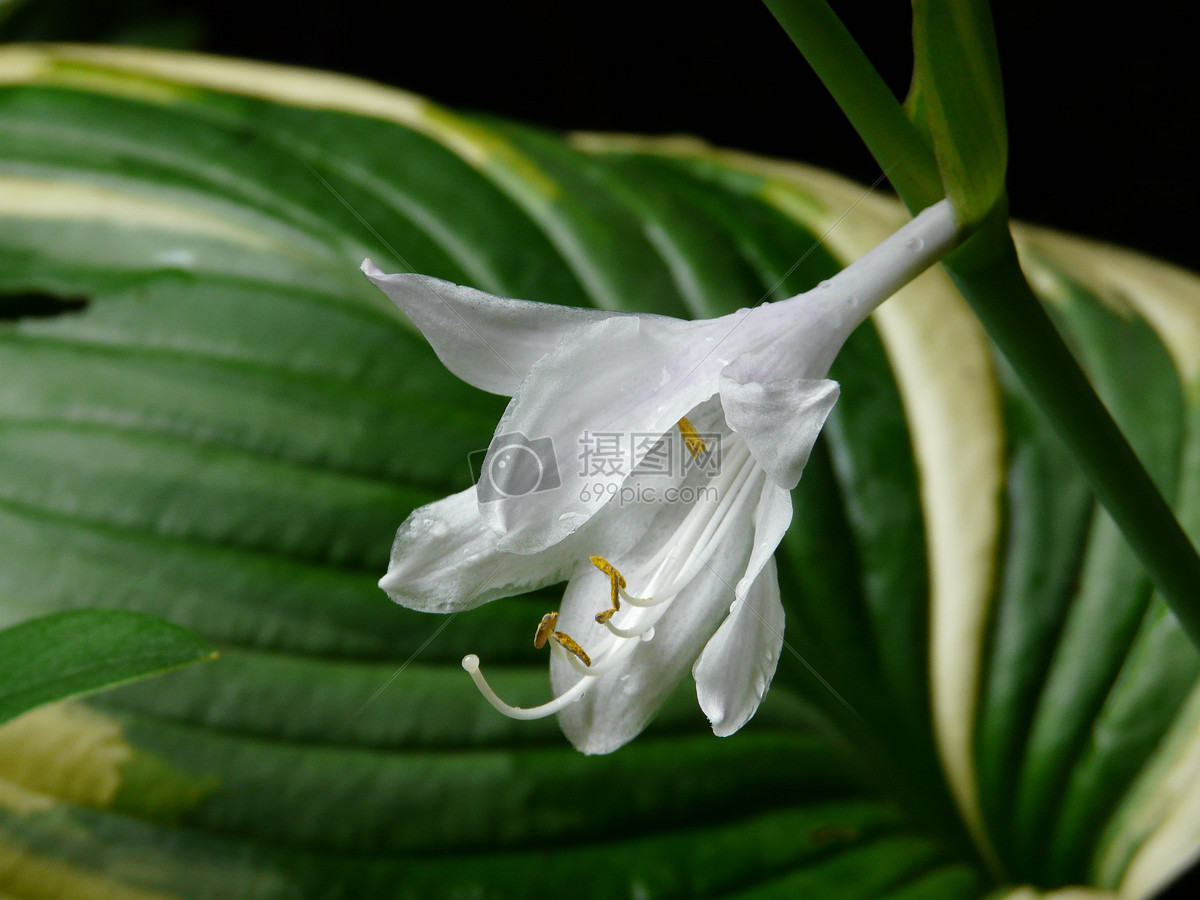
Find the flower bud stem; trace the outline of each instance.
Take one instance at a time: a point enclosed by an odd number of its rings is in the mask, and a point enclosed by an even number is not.
[[[959,249],[943,262],[954,282],[1057,433],[1071,451],[1096,496],[1115,521],[1194,644],[1200,648],[1200,556],[1054,326],[1022,273],[1007,222],[1007,200],[1002,194],[992,211]],[[767,5],[830,92],[911,211],[927,208],[942,196],[941,182],[932,149],[825,0],[764,0]]]

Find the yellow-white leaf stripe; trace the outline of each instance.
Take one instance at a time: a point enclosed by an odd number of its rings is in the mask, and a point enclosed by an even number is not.
[[[911,428],[925,518],[931,585],[930,608],[930,686],[935,735],[948,781],[982,856],[993,861],[995,856],[983,824],[975,774],[973,742],[984,639],[995,583],[1005,469],[1001,397],[986,335],[944,272],[935,267],[881,306],[873,316],[893,369]],[[852,261],[907,221],[908,215],[896,202],[875,194],[863,196],[862,187],[806,166],[770,166],[774,182],[765,196],[826,238],[827,247],[843,262]],[[815,198],[826,207],[823,216],[801,208]],[[724,163],[739,165],[740,157],[721,156]]]
[[[71,220],[102,219],[120,223],[124,227],[153,229],[180,232],[256,247],[270,248],[276,245],[257,232],[195,209],[91,185],[31,178],[0,176],[0,215],[30,219],[64,219]]]
[[[1198,687],[1127,795],[1101,838],[1092,868],[1097,883],[1119,885],[1120,896],[1137,900],[1155,895],[1200,856],[1200,691]],[[1200,402],[1200,279],[1194,274],[1127,249],[1081,239],[1043,228],[1024,226],[1016,231],[1022,262],[1035,285],[1044,285],[1046,296],[1053,296],[1059,272],[1080,284],[1118,310],[1132,308],[1156,329],[1180,374],[1190,404]]]

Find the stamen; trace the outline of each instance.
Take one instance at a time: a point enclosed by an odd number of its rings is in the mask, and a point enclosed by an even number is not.
[[[553,652],[559,653],[562,659],[580,674],[588,677],[582,680],[590,681],[619,668],[639,642],[627,640],[608,641],[598,659],[589,666],[585,666],[578,658],[559,646],[553,647]]]
[[[482,694],[497,711],[510,718],[521,720],[530,720],[544,718],[555,714],[581,698],[591,685],[591,681],[584,677],[562,694],[547,703],[531,708],[513,707],[503,702],[490,686],[481,672],[478,655],[471,654],[463,657],[462,666],[468,673]]]
[[[745,467],[727,497],[722,500],[718,514],[713,516],[698,539],[692,546],[685,561],[675,576],[678,583],[685,584],[705,565],[709,546],[720,544],[737,521],[741,509],[752,500],[756,489],[763,483],[757,475],[764,477],[761,470],[754,467]]]
[[[560,646],[583,662],[585,666],[591,667],[591,661],[589,656],[577,642],[567,634],[557,631],[550,633],[550,638]]]
[[[738,438],[727,443],[720,474],[709,483],[717,491],[718,499],[717,511],[723,508],[732,486],[741,480],[751,459],[746,443]],[[649,564],[653,565],[662,561],[664,557],[674,555],[679,546],[687,547],[693,545],[700,531],[704,530],[713,517],[713,511],[698,503],[691,510],[681,528],[672,540],[664,543]]]
[[[626,580],[616,568],[604,558],[598,555],[591,555],[590,562],[610,578],[611,598],[611,609],[598,613],[595,617],[596,623],[605,624],[620,608],[619,595],[626,586]]]
[[[614,625],[609,621],[601,623],[605,625],[611,633],[617,637],[626,639],[641,638],[648,641],[647,632],[652,638],[654,630],[653,624],[647,625],[640,628],[624,629]]]
[[[558,616],[558,612],[551,612],[544,615],[537,627],[534,639],[534,648],[539,649],[545,646],[547,640],[550,636],[557,622]]]
[[[626,580],[615,567],[603,557],[598,555],[591,555],[590,562],[621,587],[627,587]]]
[[[639,645],[655,637],[655,626],[702,565],[711,547],[724,541],[729,531],[739,522],[744,521],[743,510],[758,495],[764,477],[740,441],[731,441],[724,467],[710,482],[719,494],[715,508],[698,506],[687,513],[670,542],[664,542],[651,559],[640,562],[635,579],[648,596],[643,599],[629,595],[626,579],[614,565],[600,555],[590,556],[591,563],[609,578],[611,607],[597,614],[594,619],[611,633],[593,647],[595,660],[568,634],[556,630],[559,612],[544,614],[535,631],[534,642],[536,648],[548,646],[558,659],[583,676],[563,694],[542,705],[527,708],[513,707],[500,700],[480,671],[478,656],[468,655],[461,663],[485,698],[499,712],[513,719],[536,719],[556,714],[585,695],[596,678],[622,671]],[[705,444],[686,417],[678,425],[693,455],[706,451]],[[612,624],[619,610],[624,628]],[[621,600],[633,607],[622,611]]]
[[[628,592],[622,591],[621,597],[630,605],[643,608],[656,606],[670,599],[672,595],[667,595],[656,600],[652,597],[640,598],[632,596]]]
[[[609,577],[611,589],[611,601],[615,610],[619,609],[618,590],[627,586],[626,580],[616,568],[604,558],[598,555],[593,555],[589,558],[592,564]]]
[[[626,580],[616,568],[602,556],[592,555],[590,559],[593,565],[610,577],[611,597],[612,608],[596,614],[595,621],[599,624],[607,624],[614,614],[620,610],[620,599],[624,599],[631,604],[639,606],[655,605],[650,598],[639,598],[631,596],[626,590],[627,584]]]
[[[678,427],[685,442],[686,447],[694,458],[698,458],[706,449],[706,445],[695,428],[686,417],[679,419]]]

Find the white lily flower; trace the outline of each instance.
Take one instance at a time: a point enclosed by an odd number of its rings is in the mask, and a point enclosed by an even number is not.
[[[535,645],[550,644],[553,700],[534,708],[509,707],[489,687],[473,654],[462,662],[492,706],[515,719],[557,715],[568,738],[584,753],[609,753],[637,735],[691,668],[700,704],[717,735],[732,735],[754,715],[771,681],[783,644],[784,618],[773,555],[792,518],[791,496],[839,389],[825,376],[846,338],[880,303],[951,249],[958,235],[952,208],[944,201],[930,208],[839,274],[803,295],[710,320],[686,321],[664,316],[578,309],[491,296],[419,274],[384,274],[368,259],[362,269],[420,329],[448,369],[475,387],[512,397],[485,459],[477,487],[418,509],[399,527],[383,589],[407,608],[450,613],[568,579],[559,614],[549,614],[537,628]],[[625,437],[626,465],[595,466],[580,449],[602,435]],[[656,471],[673,442],[683,446],[677,471]]]

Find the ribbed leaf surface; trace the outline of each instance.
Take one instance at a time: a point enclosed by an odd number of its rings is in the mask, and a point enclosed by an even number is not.
[[[1090,884],[1144,897],[1197,849],[1199,707],[1194,697],[1200,663],[1059,446],[940,273],[924,275],[853,337],[834,368],[843,394],[796,495],[796,519],[779,554],[789,643],[766,705],[738,736],[714,739],[685,686],[641,739],[609,757],[578,756],[550,722],[512,723],[486,706],[457,664],[467,651],[487,657],[501,693],[523,704],[548,698],[545,657],[528,640],[556,590],[441,619],[394,607],[377,587],[396,527],[413,508],[471,483],[466,454],[487,444],[504,402],[461,385],[356,268],[362,257],[524,299],[691,316],[711,315],[811,288],[904,221],[893,204],[826,174],[673,142],[560,137],[513,124],[456,115],[412,96],[337,76],[145,51],[8,47],[0,55],[0,604],[5,620],[102,604],[158,614],[194,630],[222,649],[219,661],[21,717],[0,730],[0,891],[11,897],[701,897],[976,898],[1000,884]],[[1190,276],[1051,234],[1026,234],[1029,266],[1095,381],[1189,527],[1200,527],[1195,376],[1200,290]]]

